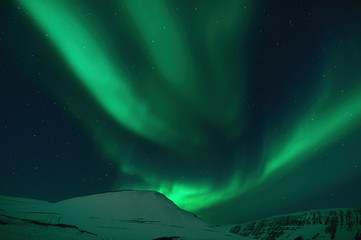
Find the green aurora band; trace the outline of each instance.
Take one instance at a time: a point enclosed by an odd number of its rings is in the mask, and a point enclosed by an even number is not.
[[[28,11],[34,21],[47,36],[82,84],[111,117],[121,126],[148,140],[156,142],[172,151],[181,153],[184,149],[191,154],[200,147],[209,145],[207,135],[202,124],[205,121],[218,129],[223,135],[231,138],[241,133],[244,124],[247,120],[242,115],[242,101],[245,97],[248,77],[246,59],[240,69],[232,69],[230,64],[233,60],[228,51],[217,51],[217,44],[231,45],[236,43],[242,45],[243,36],[251,26],[252,9],[246,8],[246,4],[239,1],[211,3],[204,1],[196,22],[201,30],[198,37],[205,39],[203,49],[199,50],[206,56],[201,57],[193,52],[198,46],[190,43],[186,36],[186,27],[168,11],[166,1],[127,1],[111,4],[124,7],[122,19],[136,28],[128,33],[141,36],[135,43],[149,50],[143,57],[149,65],[142,79],[138,79],[127,71],[127,59],[122,57],[122,52],[114,54],[108,45],[112,42],[105,37],[104,30],[96,17],[90,19],[85,8],[80,10],[70,1],[18,0],[19,4]],[[268,139],[277,139],[263,148],[263,169],[259,175],[245,177],[240,169],[236,169],[228,178],[220,183],[216,180],[202,177],[188,181],[163,177],[161,172],[155,172],[131,162],[115,138],[104,139],[101,135],[101,130],[92,128],[85,120],[84,124],[96,139],[101,150],[117,163],[122,173],[139,176],[144,182],[140,184],[120,184],[116,188],[152,189],[163,193],[181,207],[191,211],[197,211],[234,198],[270,180],[276,173],[288,171],[308,160],[314,152],[334,143],[344,132],[350,132],[358,126],[361,119],[361,86],[356,86],[344,96],[338,97],[337,101],[329,103],[327,95],[334,94],[333,84],[342,81],[340,77],[343,73],[333,68],[333,63],[326,61],[324,68],[330,86],[308,110],[298,123],[294,123],[287,136],[280,139],[271,135]],[[212,22],[216,15],[226,13],[227,17],[224,21],[222,27]],[[361,72],[350,66],[354,80],[361,80]],[[165,86],[173,96],[167,96],[161,92]],[[143,90],[136,86],[132,81],[138,81],[145,86]],[[232,38],[235,27],[240,33],[238,37]],[[186,103],[186,107],[179,107],[179,102]],[[184,126],[180,129],[175,128],[180,122]],[[212,83],[204,86],[205,79]],[[354,65],[360,67],[360,59]],[[343,52],[336,56],[344,56]]]

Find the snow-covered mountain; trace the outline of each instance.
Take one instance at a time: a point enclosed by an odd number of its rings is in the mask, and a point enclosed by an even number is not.
[[[152,191],[118,191],[75,198],[55,203],[51,203],[33,200],[0,196],[0,239],[12,240],[27,239],[47,240],[54,239],[99,239],[103,240],[128,239],[200,239],[248,239],[248,238],[231,233],[226,229],[221,228],[203,221],[191,213],[181,209],[162,194]]]
[[[268,218],[239,225],[234,225],[230,227],[230,232],[243,236],[251,237],[252,239],[269,240],[284,240],[288,239],[297,240],[316,240],[320,239],[325,240],[331,239],[338,240],[361,240],[361,209],[326,209],[328,210],[313,211],[296,213]]]
[[[361,209],[337,209],[305,212],[273,217],[238,225],[217,226],[205,222],[189,212],[182,210],[162,194],[152,191],[128,191],[111,192],[75,198],[55,203],[19,198],[0,196],[0,240],[21,240],[25,239],[48,240],[78,239],[85,240],[115,240],[119,239],[124,240],[132,239],[139,240],[145,239],[149,240],[212,239],[221,240],[225,239],[244,240],[248,239],[273,240],[324,240],[328,239],[343,240],[361,240]]]

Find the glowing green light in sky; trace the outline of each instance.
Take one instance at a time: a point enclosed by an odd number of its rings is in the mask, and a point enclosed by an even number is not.
[[[361,98],[360,94],[356,94],[352,98],[337,106],[328,112],[314,119],[306,118],[298,127],[291,138],[287,140],[280,152],[275,153],[271,159],[267,162],[265,170],[265,177],[285,165],[289,164],[296,159],[300,157],[306,157],[301,155],[303,155],[313,151],[314,148],[319,148],[330,143],[335,136],[336,135],[349,131],[359,124],[361,113]]]
[[[109,114],[117,121],[131,130],[143,136],[162,143],[166,145],[171,143],[169,139],[177,138],[177,133],[167,125],[167,123],[153,115],[148,104],[137,97],[128,81],[128,77],[113,60],[110,53],[102,43],[104,39],[98,34],[96,29],[91,26],[96,24],[75,13],[76,7],[69,2],[65,1],[42,1],[38,0],[30,1],[25,0],[20,2],[31,14],[32,17],[43,30],[58,49],[61,54],[71,67],[83,84],[93,95]]]
[[[249,11],[244,10],[245,2],[240,1],[216,2],[200,2],[194,10],[198,20],[193,22],[200,25],[193,30],[188,25],[183,25],[176,16],[171,14],[169,7],[165,1],[125,1],[120,4],[126,7],[146,45],[154,61],[155,65],[164,76],[169,86],[174,89],[177,93],[196,106],[197,110],[210,119],[231,132],[235,131],[233,125],[238,119],[240,109],[240,100],[244,91],[241,87],[235,94],[226,94],[233,91],[229,88],[238,80],[245,84],[243,80],[247,75],[247,70],[240,66],[236,69],[230,69],[233,59],[228,58],[230,54],[235,52],[233,48],[222,51],[223,46],[233,44],[234,28],[241,37],[249,24]],[[193,34],[196,39],[202,37],[205,41],[201,40],[199,45],[191,46],[188,31],[197,31]],[[199,66],[210,60],[211,69],[212,74],[207,73]],[[198,51],[207,54],[207,58],[199,58]],[[239,76],[235,79],[234,74],[238,71]],[[227,110],[225,115],[219,107]],[[215,113],[215,108],[222,112]],[[219,23],[213,19],[221,19]],[[238,40],[237,45],[243,45]]]
[[[132,83],[132,76],[125,71],[125,63],[115,61],[114,55],[123,55],[107,48],[106,38],[101,36],[101,31],[95,21],[76,12],[75,4],[68,1],[19,0],[20,4],[28,11],[33,19],[47,36],[84,86],[111,117],[120,125],[148,140],[154,141],[174,151],[187,152],[188,148],[207,147],[208,141],[204,123],[211,125],[223,136],[231,136],[239,134],[246,119],[242,117],[242,100],[245,96],[247,74],[246,65],[236,66],[230,64],[235,58],[228,58],[233,52],[232,46],[221,50],[224,46],[243,45],[244,35],[250,26],[250,21],[245,19],[251,15],[250,11],[237,1],[213,4],[203,1],[204,8],[197,20],[199,33],[186,34],[189,30],[186,24],[182,25],[180,20],[169,11],[165,1],[124,1],[123,4],[146,49],[144,56],[153,66],[155,74],[144,74],[146,89]],[[320,149],[332,143],[332,139],[344,132],[349,132],[358,126],[361,118],[361,86],[355,86],[358,90],[326,109],[318,109],[325,99],[320,98],[316,105],[311,107],[308,115],[302,114],[294,129],[288,129],[289,134],[276,142],[264,147],[264,168],[259,175],[246,178],[241,169],[235,169],[231,175],[220,183],[200,175],[198,180],[191,181],[162,177],[161,172],[154,173],[132,162],[126,155],[127,146],[119,146],[117,138],[103,137],[100,130],[89,127],[89,131],[97,137],[100,148],[116,162],[120,164],[120,172],[139,177],[143,180],[143,184],[132,184],[126,187],[142,189],[153,189],[161,192],[185,209],[195,211],[229,200],[246,192],[269,180],[274,174],[306,161],[316,148]],[[154,85],[162,82],[166,87],[160,90]],[[187,37],[198,39],[197,44],[191,44]],[[162,95],[161,91],[170,91],[172,96]],[[361,79],[361,74],[356,73],[354,79]],[[235,37],[231,36],[234,31],[241,32]],[[339,81],[339,77],[335,77],[329,81]],[[222,25],[217,25],[218,21],[222,21]],[[207,9],[208,4],[213,6]]]
[[[329,99],[327,95],[331,94],[328,89],[325,94],[319,96],[318,102],[316,102],[307,115],[300,119],[296,129],[292,130],[290,136],[281,141],[282,146],[275,144],[276,148],[272,149],[266,164],[263,177],[267,177],[274,172],[285,166],[294,166],[301,162],[306,160],[308,156],[335,142],[335,139],[339,139],[344,135],[359,126],[361,118],[361,87],[356,85],[347,95],[340,98],[339,101],[330,106],[328,103]],[[353,68],[358,65],[358,62],[354,62],[355,66],[350,66],[341,72],[338,72],[334,62],[348,62],[352,55],[353,50],[351,46],[351,49],[343,50],[337,54],[337,57],[331,56],[326,61],[325,71],[329,82],[331,86],[338,82],[342,82],[345,75],[355,81],[352,82],[358,82],[357,79],[361,79],[361,73],[359,68]],[[342,89],[335,89],[336,92],[342,93]]]

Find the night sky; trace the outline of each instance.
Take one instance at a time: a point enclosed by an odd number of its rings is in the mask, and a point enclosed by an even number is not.
[[[356,0],[321,1],[149,1],[12,0],[0,2],[0,194],[54,201],[82,195],[121,189],[159,190],[179,206],[215,223],[237,223],[283,213],[338,207],[360,207],[361,199],[361,2]]]

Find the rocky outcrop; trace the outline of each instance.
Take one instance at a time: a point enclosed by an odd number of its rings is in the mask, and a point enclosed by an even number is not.
[[[295,239],[327,239],[334,240],[338,239],[347,240],[359,240],[361,237],[361,209],[336,209],[332,210],[313,211],[280,216],[273,217],[240,225],[236,225],[231,228],[230,232],[243,236],[250,237],[256,239],[268,240]],[[341,236],[349,236],[345,239],[342,239]],[[348,237],[352,235],[352,239]]]

